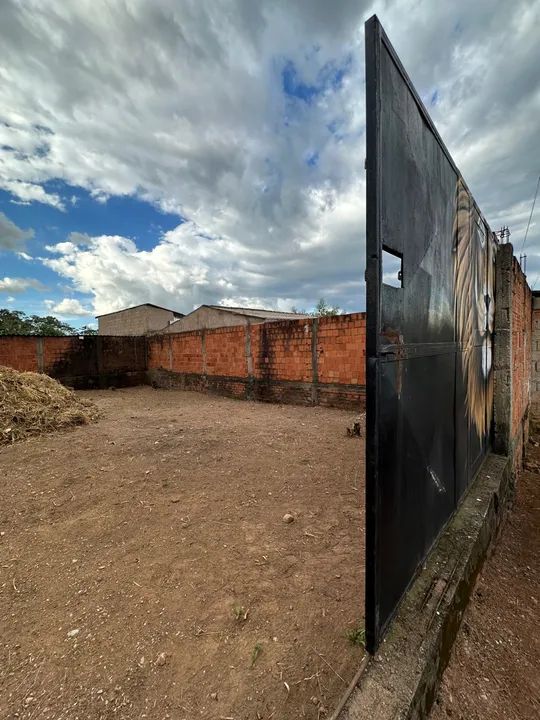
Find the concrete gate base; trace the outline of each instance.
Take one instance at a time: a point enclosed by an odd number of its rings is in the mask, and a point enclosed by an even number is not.
[[[426,718],[435,699],[440,679],[449,659],[452,647],[477,576],[500,525],[513,493],[512,465],[507,457],[490,454],[487,458],[454,516],[429,555],[424,567],[405,596],[378,653],[370,658],[355,687],[344,696],[331,720],[408,720]]]

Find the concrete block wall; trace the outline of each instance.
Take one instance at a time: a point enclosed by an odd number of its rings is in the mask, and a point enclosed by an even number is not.
[[[155,336],[147,339],[149,377],[155,386],[172,386],[214,392],[232,396],[287,403],[318,404],[354,409],[363,407],[365,392],[365,314],[358,313],[324,318],[307,318]]]
[[[141,305],[136,307],[130,308],[100,316],[98,318],[99,335],[108,336],[137,336],[159,331],[164,328],[177,317],[173,311],[150,305]]]

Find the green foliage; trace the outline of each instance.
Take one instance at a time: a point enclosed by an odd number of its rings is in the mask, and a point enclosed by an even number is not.
[[[348,639],[351,644],[355,646],[365,647],[365,631],[364,627],[360,626],[355,628],[348,629],[346,633]]]
[[[262,652],[263,648],[261,643],[256,643],[253,650],[251,660],[251,666],[252,668],[258,658]]]
[[[96,335],[97,331],[84,325],[80,330],[75,328],[53,316],[48,315],[43,317],[36,315],[27,316],[24,312],[0,308],[0,335],[27,335],[50,336],[85,335]]]
[[[77,334],[84,335],[92,335],[90,336],[98,335],[98,330],[94,328],[89,327],[88,325],[83,325],[80,329],[77,333]]]
[[[233,614],[237,622],[243,622],[247,620],[248,612],[243,606],[237,605],[233,605]]]
[[[342,314],[343,311],[337,306],[332,306],[328,305],[325,299],[322,296],[317,303],[314,310],[311,315],[315,317],[319,317],[334,316]]]
[[[63,322],[52,316],[41,317],[36,315],[29,316],[32,330],[31,334],[46,336],[63,336],[75,334],[77,331],[67,323]]]
[[[307,312],[305,309],[294,306],[290,309],[292,313],[308,314],[314,317],[336,316],[342,314],[343,310],[337,306],[329,306],[325,299],[321,296],[312,312]]]
[[[31,333],[30,319],[22,312],[18,311],[11,311],[7,309],[0,309],[0,335],[24,334],[26,335]]]

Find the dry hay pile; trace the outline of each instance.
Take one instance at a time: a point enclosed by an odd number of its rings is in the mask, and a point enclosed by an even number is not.
[[[97,420],[99,414],[96,406],[91,401],[78,397],[75,393],[48,376],[31,372],[21,372],[0,365],[0,446],[18,441],[32,435],[37,435],[76,425],[86,424]]]

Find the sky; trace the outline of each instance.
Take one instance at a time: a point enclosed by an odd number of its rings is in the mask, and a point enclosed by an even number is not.
[[[2,0],[0,7],[0,306],[37,314],[52,314],[77,326],[94,323],[94,315],[149,301],[186,313],[204,302],[281,309],[312,308],[321,296],[348,312],[365,309],[365,179],[364,20],[376,12],[493,231],[509,224],[516,254],[526,251],[528,279],[540,289],[540,201],[523,251],[522,246],[540,166],[540,0],[435,3],[421,0],[374,2],[359,0],[77,0]]]

